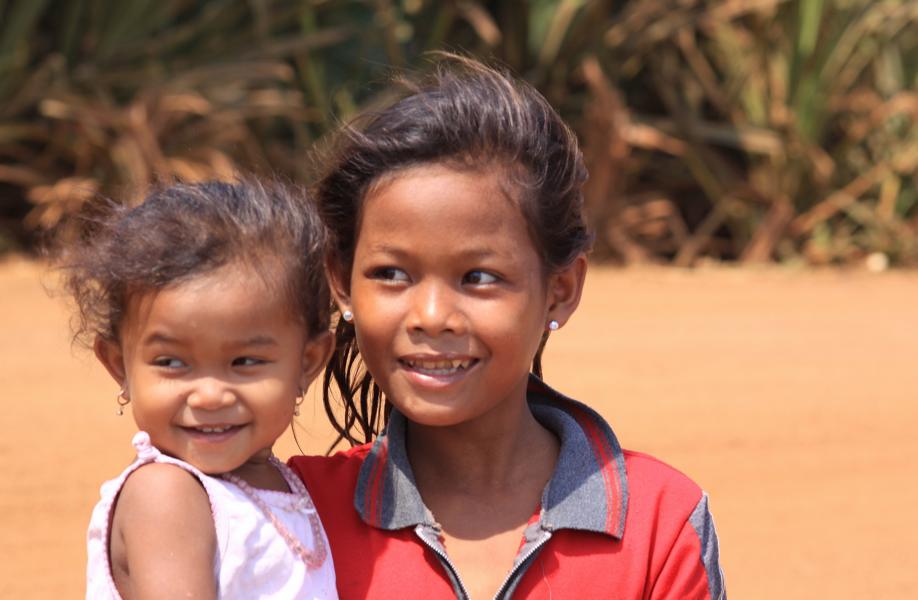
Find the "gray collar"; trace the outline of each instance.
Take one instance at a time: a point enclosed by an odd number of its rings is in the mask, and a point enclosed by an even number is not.
[[[561,445],[559,457],[553,476],[543,492],[540,525],[545,530],[574,529],[606,534],[621,539],[623,532],[628,499],[627,480],[622,451],[610,427],[597,413],[585,405],[562,395],[531,375],[527,392],[531,410],[539,422],[558,436]],[[405,446],[406,417],[393,410],[385,432],[376,441],[361,466],[354,500],[356,509],[367,524],[382,529],[393,530],[421,525],[436,526],[433,517],[424,504],[417,489]]]

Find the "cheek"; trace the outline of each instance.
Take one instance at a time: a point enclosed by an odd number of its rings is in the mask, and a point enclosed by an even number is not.
[[[134,398],[131,403],[134,407],[128,407],[132,412],[135,421],[139,429],[144,430],[155,436],[172,423],[181,409],[181,402],[173,400],[168,396],[153,394],[148,392],[141,397]]]
[[[156,377],[142,370],[133,374],[133,379],[129,379],[129,391],[131,395],[130,399],[136,411],[153,416],[159,416],[175,410],[182,404],[185,394],[185,390],[181,383]]]
[[[292,367],[280,372],[276,372],[261,379],[238,386],[239,391],[243,396],[254,399],[264,399],[274,403],[282,403],[285,398],[293,402],[298,389],[298,381]]]
[[[353,298],[354,324],[358,342],[361,346],[378,343],[383,340],[390,339],[402,320],[401,309],[399,303],[393,300],[388,301],[379,294],[365,293],[359,289]]]
[[[379,291],[373,281],[368,281],[366,277],[353,276],[351,284],[351,300],[356,314],[359,309],[361,315],[377,311],[384,305],[384,294]]]
[[[514,322],[512,327],[493,328],[489,333],[488,337],[493,341],[495,352],[500,352],[504,359],[519,364],[521,368],[528,370],[531,362],[534,357],[541,339],[542,331],[536,319],[523,318]]]
[[[392,335],[388,335],[385,331],[381,331],[370,327],[356,327],[356,338],[357,346],[363,362],[368,366],[369,370],[378,376],[379,372],[376,366],[384,361],[384,357],[388,354],[387,350],[388,346],[386,342],[392,339]]]
[[[509,329],[505,329],[506,345],[515,344],[524,362],[528,364],[535,355],[539,345],[546,326],[545,319],[546,307],[537,291],[522,301],[523,305],[519,309]]]
[[[279,437],[294,418],[295,402],[295,397],[288,400],[281,400],[274,403],[264,411],[270,416],[270,420],[274,425],[275,434]]]
[[[397,320],[380,319],[378,314],[375,313],[376,319],[367,318],[362,320],[355,326],[356,336],[356,342],[362,361],[373,378],[380,382],[386,380],[391,370],[395,355],[395,340],[397,336]],[[355,316],[355,322],[359,319]]]
[[[258,386],[250,388],[245,392],[249,409],[269,427],[282,432],[293,418],[296,402],[298,402],[298,386],[294,388],[279,381],[264,382]]]

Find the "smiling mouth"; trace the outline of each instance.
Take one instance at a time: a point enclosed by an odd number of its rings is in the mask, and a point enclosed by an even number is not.
[[[192,426],[184,427],[182,428],[194,433],[209,435],[217,435],[240,429],[243,425],[215,425],[213,426]]]
[[[454,359],[406,359],[399,359],[403,365],[409,369],[424,375],[433,376],[445,376],[452,375],[463,372],[476,364],[479,360],[474,358]]]

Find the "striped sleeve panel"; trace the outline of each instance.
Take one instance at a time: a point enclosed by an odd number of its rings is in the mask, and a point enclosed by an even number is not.
[[[712,600],[726,600],[726,593],[724,583],[724,577],[719,562],[719,547],[717,535],[714,525],[713,519],[708,507],[708,495],[704,493],[689,518],[689,522],[693,528],[699,539],[701,550],[700,557],[707,575],[710,596]]]

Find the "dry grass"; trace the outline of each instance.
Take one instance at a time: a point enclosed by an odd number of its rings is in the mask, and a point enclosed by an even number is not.
[[[130,202],[150,181],[226,177],[236,170],[279,172],[297,180],[307,177],[306,150],[339,121],[386,98],[389,68],[427,68],[424,51],[452,48],[500,60],[537,85],[580,131],[593,178],[587,191],[589,212],[598,232],[597,257],[632,262],[672,262],[686,267],[707,256],[722,260],[851,263],[879,251],[896,264],[918,263],[918,62],[918,6],[906,0],[644,0],[619,3],[598,0],[510,1],[489,5],[473,0],[450,2],[377,0],[373,2],[140,0],[127,3],[110,0],[10,0],[0,8],[0,233],[24,235],[53,228],[102,194]]]

